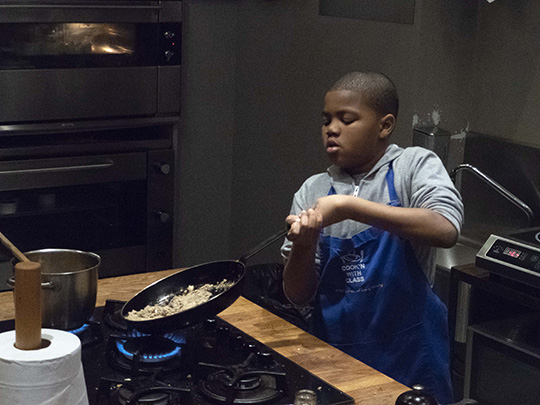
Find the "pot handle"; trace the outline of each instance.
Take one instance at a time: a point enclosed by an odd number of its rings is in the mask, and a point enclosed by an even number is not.
[[[48,282],[43,282],[41,283],[41,287],[44,289],[54,289],[54,286],[52,282],[50,281],[46,281]],[[15,287],[15,278],[12,276],[8,278],[7,283],[7,284],[13,288]]]

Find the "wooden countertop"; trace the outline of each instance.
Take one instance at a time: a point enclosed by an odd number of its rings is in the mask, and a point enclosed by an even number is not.
[[[393,405],[397,397],[408,388],[338,350],[244,298],[240,297],[234,304],[219,314],[221,318],[273,349],[354,398],[357,404],[382,405]],[[101,279],[98,284],[97,306],[103,306],[107,299],[128,300],[140,290],[157,280],[181,270],[176,269],[164,271]],[[0,320],[14,319],[14,309],[12,292],[0,293]]]

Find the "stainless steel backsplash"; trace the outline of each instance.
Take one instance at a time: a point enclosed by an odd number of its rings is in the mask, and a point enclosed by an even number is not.
[[[503,235],[519,229],[540,225],[540,150],[531,146],[515,143],[492,136],[476,133],[468,132],[464,143],[463,162],[473,166],[505,188],[529,206],[535,214],[532,225],[524,212],[479,178],[473,174],[463,171],[457,176],[456,182],[461,192],[465,207],[465,219],[461,237],[481,245],[493,233]]]
[[[458,172],[455,181],[462,195],[465,208],[465,218],[461,234],[461,242],[471,246],[479,248],[492,233],[502,235],[521,229],[540,225],[540,173],[538,169],[540,161],[540,149],[491,136],[473,132],[463,133],[452,135],[440,127],[416,127],[413,133],[413,145],[427,148],[438,154],[449,173],[461,163],[469,164],[493,181],[497,183],[531,208],[534,214],[532,222],[523,210],[508,199],[474,171],[464,170]]]

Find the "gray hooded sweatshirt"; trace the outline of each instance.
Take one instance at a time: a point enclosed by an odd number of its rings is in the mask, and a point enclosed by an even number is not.
[[[454,186],[443,164],[437,155],[431,151],[420,147],[402,148],[392,143],[387,148],[383,156],[368,173],[351,176],[335,165],[330,166],[325,173],[316,174],[307,179],[295,194],[290,213],[295,215],[314,206],[318,198],[327,196],[332,185],[337,194],[357,196],[370,201],[386,204],[390,201],[385,177],[389,167],[388,163],[393,160],[394,184],[402,207],[430,209],[444,216],[460,232],[463,219],[463,206],[460,195]],[[435,269],[435,249],[431,246],[411,241],[417,259],[429,281],[433,285]],[[370,225],[351,220],[346,220],[322,229],[323,235],[347,239],[367,229]],[[281,250],[283,258],[286,262],[292,243],[286,239]],[[317,269],[319,264],[319,254],[316,258]]]

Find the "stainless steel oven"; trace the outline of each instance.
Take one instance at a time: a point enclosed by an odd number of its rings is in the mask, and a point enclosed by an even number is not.
[[[99,277],[104,277],[171,268],[174,218],[174,173],[175,161],[174,142],[178,129],[178,117],[158,119],[105,121],[88,123],[78,122],[66,129],[62,123],[3,126],[0,132],[0,230],[22,251],[46,248],[66,248],[96,252],[102,257]],[[0,255],[0,289],[6,289],[5,279],[12,272],[7,251]]]
[[[128,117],[145,117],[178,115],[180,108],[180,90],[182,1],[52,0],[0,0],[0,92],[3,100],[0,104],[0,124],[42,121]]]
[[[94,251],[102,256],[100,277],[172,268],[174,217],[175,157],[180,115],[182,36],[182,1],[103,0],[0,0],[0,192],[0,229],[23,251],[46,248],[67,248]],[[7,255],[0,257],[0,289],[5,288],[2,279],[11,272]]]

